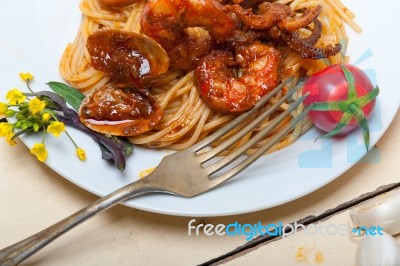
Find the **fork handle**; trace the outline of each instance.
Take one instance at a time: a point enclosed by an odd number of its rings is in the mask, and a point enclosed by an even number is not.
[[[34,235],[31,236],[15,244],[0,250],[0,265],[5,266],[17,265],[35,253],[58,237],[94,215],[130,198],[140,195],[155,192],[168,192],[155,186],[154,186],[145,178],[144,178],[121,188],[87,206],[66,218]]]

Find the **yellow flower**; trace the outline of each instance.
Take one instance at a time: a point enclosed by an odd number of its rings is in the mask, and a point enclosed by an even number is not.
[[[63,122],[55,121],[54,120],[47,128],[47,132],[51,133],[52,134],[57,137],[59,137],[61,133],[65,131],[65,124]]]
[[[77,147],[76,149],[76,153],[78,157],[81,161],[85,161],[86,159],[86,154],[84,149]]]
[[[0,125],[0,137],[7,137],[12,131],[13,133],[13,127],[10,123],[6,122],[1,122]]]
[[[42,116],[42,121],[44,122],[48,122],[51,118],[51,114],[49,113],[44,113]]]
[[[35,155],[40,162],[44,162],[47,159],[48,153],[47,151],[44,143],[36,143],[31,150],[31,154]]]
[[[33,74],[32,74],[28,72],[26,73],[19,73],[19,75],[21,79],[21,80],[25,81],[29,81],[33,79]]]
[[[25,101],[26,100],[26,96],[19,90],[15,88],[7,92],[6,98],[9,102],[9,104],[13,105],[17,105]]]
[[[45,108],[46,104],[43,100],[42,102],[38,97],[36,97],[29,101],[29,108],[33,116],[41,112]]]
[[[13,146],[17,144],[15,140],[13,138],[15,134],[14,132],[11,132],[7,135],[6,140],[9,144],[11,146]]]
[[[0,102],[0,116],[5,116],[5,114],[8,109],[8,105],[6,103]]]

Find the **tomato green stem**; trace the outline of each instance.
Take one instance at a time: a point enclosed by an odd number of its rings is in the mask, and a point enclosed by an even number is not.
[[[311,109],[318,111],[342,111],[343,115],[341,119],[334,129],[330,132],[320,137],[321,138],[333,137],[341,132],[348,124],[354,117],[362,129],[364,141],[367,151],[369,150],[370,132],[368,122],[362,109],[363,107],[371,102],[378,96],[379,92],[379,87],[377,86],[372,90],[362,97],[358,97],[356,89],[355,80],[353,75],[349,69],[342,65],[341,68],[345,76],[348,86],[348,95],[346,100],[342,101],[322,102],[314,103]]]
[[[348,96],[347,101],[357,100],[357,94],[356,89],[354,76],[353,75],[345,66],[341,65],[340,67],[342,70],[345,76],[348,86]]]
[[[312,110],[321,111],[331,111],[333,110],[340,111],[342,110],[339,105],[339,102],[316,102],[318,103],[313,103],[313,105]]]
[[[317,139],[317,140],[321,138],[327,138],[332,137],[338,134],[343,130],[353,117],[353,114],[350,112],[345,112],[341,119],[334,129],[330,132],[318,138]]]
[[[369,149],[369,145],[370,133],[368,123],[364,113],[363,112],[361,108],[354,104],[350,104],[350,109],[353,115],[356,119],[358,123],[362,129],[363,133],[364,143],[368,152]]]
[[[363,96],[358,99],[358,103],[360,106],[364,106],[373,100],[377,97],[380,91],[379,87],[377,86],[367,94]]]

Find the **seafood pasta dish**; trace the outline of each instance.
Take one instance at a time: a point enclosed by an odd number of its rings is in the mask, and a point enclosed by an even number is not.
[[[339,0],[280,0],[276,1],[244,0],[82,0],[79,7],[83,15],[81,24],[74,41],[68,45],[60,61],[60,71],[63,78],[71,85],[87,95],[81,106],[79,114],[81,121],[88,127],[101,133],[128,137],[131,142],[153,148],[185,149],[226,124],[239,114],[252,108],[259,99],[289,77],[294,78],[260,112],[266,109],[296,85],[298,81],[332,64],[344,63],[347,59],[346,52],[347,38],[344,23],[359,33],[360,27],[352,21],[354,16]],[[286,147],[311,126],[309,121],[305,120],[296,126],[294,130],[273,147],[271,151]],[[235,145],[234,149],[245,143],[289,106],[286,102],[272,115]],[[256,146],[260,146],[280,131],[292,118],[288,118]],[[292,113],[293,117],[302,111],[302,106]],[[294,94],[292,101],[301,96],[299,92]],[[243,123],[236,131],[247,124]]]

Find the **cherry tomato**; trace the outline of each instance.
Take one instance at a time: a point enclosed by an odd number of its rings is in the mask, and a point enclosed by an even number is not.
[[[323,137],[328,137],[340,134],[344,134],[359,126],[363,129],[364,140],[368,150],[369,142],[369,131],[367,119],[370,117],[375,105],[375,99],[379,92],[379,88],[374,86],[364,72],[360,68],[348,64],[343,65],[332,65],[318,72],[312,76],[304,83],[303,94],[308,92],[309,96],[303,101],[306,106],[313,104],[312,110],[310,111],[309,116],[315,126],[328,133]]]

